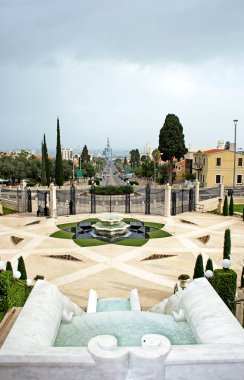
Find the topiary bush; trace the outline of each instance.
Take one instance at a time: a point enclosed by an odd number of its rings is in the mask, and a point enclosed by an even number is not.
[[[33,287],[26,287],[26,280],[18,280],[14,279],[11,271],[7,270],[0,273],[0,312],[5,312],[12,307],[22,307],[25,303]]]
[[[244,222],[244,206],[243,209],[242,216]]]
[[[117,186],[110,185],[106,186],[102,186],[96,187],[96,194],[99,195],[120,195],[132,193],[134,191],[132,186]]]
[[[21,274],[21,275],[20,279],[25,280],[27,279],[27,275],[25,265],[24,260],[22,256],[21,255],[18,259],[18,264],[17,269]]]
[[[234,215],[234,205],[233,196],[232,194],[230,198],[229,211],[229,215],[232,216]]]
[[[211,259],[209,257],[206,264],[206,269],[204,270],[208,271],[206,270],[211,270],[213,273],[213,263]]]
[[[6,266],[6,270],[13,272],[12,266],[10,261],[7,261]]]
[[[215,268],[214,273],[212,280],[212,285],[218,294],[231,311],[235,314],[236,304],[230,302],[235,300],[235,297],[237,285],[237,275],[235,271],[231,269],[216,269]]]
[[[229,228],[225,230],[224,241],[223,255],[223,259],[230,259],[231,249],[231,232]]]
[[[199,254],[197,257],[194,270],[193,279],[197,278],[204,277],[204,272],[203,261],[202,254]]]
[[[228,205],[228,198],[226,195],[225,198],[223,208],[223,214],[224,216],[228,216],[229,212]]]

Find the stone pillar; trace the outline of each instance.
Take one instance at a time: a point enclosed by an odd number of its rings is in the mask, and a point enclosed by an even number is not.
[[[21,201],[20,210],[18,211],[22,212],[25,212],[26,210],[26,185],[27,185],[25,181],[23,180],[21,183],[20,189],[21,191]]]
[[[223,199],[224,197],[224,184],[222,183],[220,184],[219,185],[219,197]]]
[[[217,214],[220,215],[222,214],[222,198],[219,198],[218,201]]]
[[[50,185],[50,217],[53,218],[57,218],[57,206],[56,191],[56,187],[52,182]]]
[[[197,179],[195,182],[195,205],[199,204],[200,199],[199,196],[199,182]]]
[[[165,205],[164,216],[166,217],[170,217],[171,215],[171,187],[168,182],[165,188]]]

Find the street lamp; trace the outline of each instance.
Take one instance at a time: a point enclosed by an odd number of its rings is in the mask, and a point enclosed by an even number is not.
[[[235,129],[234,136],[234,164],[233,179],[233,188],[234,190],[235,183],[236,167],[236,129],[238,121],[236,118],[234,121],[233,119]]]

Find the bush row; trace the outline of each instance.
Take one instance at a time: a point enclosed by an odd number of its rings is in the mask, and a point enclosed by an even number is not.
[[[132,186],[116,186],[111,185],[107,186],[100,186],[95,188],[96,194],[99,195],[117,195],[130,194],[134,191]]]

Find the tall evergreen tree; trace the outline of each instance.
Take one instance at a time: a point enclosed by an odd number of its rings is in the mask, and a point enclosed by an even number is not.
[[[44,133],[43,148],[43,152],[45,168],[46,182],[47,186],[49,186],[51,181],[50,180],[50,164],[48,156],[48,152],[46,142],[45,134]]]
[[[225,230],[224,241],[223,258],[224,259],[230,259],[231,249],[231,232],[229,228]]]
[[[10,261],[7,261],[6,266],[6,270],[8,270],[12,272],[13,272],[12,266]]]
[[[242,268],[241,281],[241,288],[244,288],[244,267]]]
[[[206,264],[206,271],[209,270],[211,270],[213,273],[213,263],[211,259],[209,257]]]
[[[90,161],[90,157],[87,146],[85,144],[84,146],[81,153],[81,162],[84,163],[88,163]]]
[[[46,177],[45,162],[44,146],[44,144],[42,141],[41,151],[42,149],[42,155],[41,170],[41,182],[44,187],[46,184]]]
[[[177,116],[173,114],[167,114],[164,124],[160,131],[159,138],[159,146],[158,148],[161,153],[161,157],[163,161],[169,161],[169,182],[172,186],[173,166],[173,159],[175,158],[179,160],[186,154],[188,150],[185,146],[184,136],[183,132],[183,128]]]
[[[223,208],[223,214],[224,216],[228,216],[229,212],[228,205],[228,198],[229,197],[225,196]]]
[[[18,264],[17,269],[21,274],[20,280],[21,279],[25,280],[27,279],[27,275],[25,265],[24,260],[22,256],[21,255],[18,259]]]
[[[55,181],[57,186],[62,186],[64,182],[64,177],[63,166],[61,150],[60,131],[59,123],[59,119],[57,117],[57,140],[56,153],[55,172]]]
[[[233,216],[234,212],[234,205],[233,196],[232,194],[230,198],[229,211],[229,215],[232,216]]]
[[[199,254],[197,257],[194,270],[193,279],[197,278],[204,277],[204,272],[203,261],[202,254]]]

